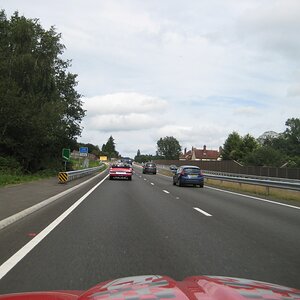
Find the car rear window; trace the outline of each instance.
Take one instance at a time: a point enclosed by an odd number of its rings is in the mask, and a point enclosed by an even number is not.
[[[185,168],[184,171],[185,173],[190,174],[199,174],[200,173],[200,169],[196,168]]]

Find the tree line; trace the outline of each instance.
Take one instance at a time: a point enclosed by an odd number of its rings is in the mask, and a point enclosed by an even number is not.
[[[279,167],[283,166],[288,167],[300,167],[300,118],[291,118],[286,121],[285,125],[287,126],[286,130],[274,137],[268,136],[262,140],[254,138],[252,135],[248,134],[242,136],[237,132],[235,131],[229,134],[222,148],[220,155],[222,160],[234,160],[244,165],[261,166],[268,166]],[[172,136],[168,137],[160,138],[157,142],[157,150],[155,155],[147,154],[141,154],[139,149],[134,159],[138,162],[144,162],[161,159],[168,160],[178,160],[181,152],[181,146],[177,139]]]
[[[0,155],[3,161],[17,165],[27,172],[32,172],[51,167],[56,167],[60,162],[61,153],[58,149],[75,147],[77,143],[76,137],[80,135],[82,129],[80,124],[85,112],[82,107],[81,95],[75,89],[77,84],[76,75],[68,72],[71,62],[62,58],[65,47],[61,42],[61,35],[52,27],[48,30],[43,29],[38,19],[27,19],[16,12],[8,19],[3,9],[0,13]]]
[[[249,134],[248,134],[243,137],[234,131],[229,135],[224,144],[222,152],[222,160],[235,160],[245,165],[265,166],[282,167],[280,166],[293,167],[300,167],[300,118],[291,118],[286,121],[286,130],[274,137],[270,136],[266,136],[264,140],[258,140]]]

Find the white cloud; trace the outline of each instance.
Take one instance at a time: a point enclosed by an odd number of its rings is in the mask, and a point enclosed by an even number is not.
[[[254,115],[256,115],[260,113],[260,112],[257,108],[249,106],[245,106],[247,107],[239,107],[234,110],[234,114],[239,115],[241,115],[251,117]]]
[[[128,131],[138,131],[151,128],[159,127],[162,122],[158,120],[153,115],[130,113],[125,114],[108,114],[96,116],[90,118],[85,121],[85,127],[90,128],[101,131],[108,132],[123,131],[121,132]]]
[[[155,153],[157,139],[169,135],[175,136],[184,147],[201,147],[205,144],[215,149],[223,144],[228,134],[234,130],[243,135],[247,133],[257,136],[267,130],[283,131],[286,118],[298,117],[300,109],[299,71],[300,67],[300,0],[202,0],[193,0],[186,2],[182,0],[151,1],[129,0],[92,0],[85,2],[74,0],[71,6],[67,2],[54,0],[50,3],[33,0],[2,0],[1,5],[10,13],[17,9],[28,18],[39,18],[45,28],[55,24],[58,32],[62,32],[63,42],[66,46],[64,57],[73,59],[72,72],[78,73],[79,92],[87,96],[83,100],[87,115],[83,121],[84,129],[80,140],[102,145],[112,133],[121,154],[135,155],[138,148],[144,153]]]
[[[300,9],[300,2],[297,0],[281,0],[277,1],[271,1],[270,5],[266,5],[263,1],[261,5],[247,9],[240,17],[237,26],[238,36],[241,41],[245,41],[247,46],[252,48],[257,47],[266,50],[268,54],[272,53],[276,54],[280,54],[282,58],[294,59],[300,57],[300,41],[298,37],[299,35],[300,21],[299,15]]]
[[[88,118],[95,115],[105,115],[109,114],[118,115],[125,115],[137,113],[142,113],[163,112],[168,109],[168,104],[165,100],[158,98],[137,93],[131,92],[124,92],[120,93],[117,93],[100,96],[96,96],[88,98],[83,98],[84,106],[83,106],[87,111]]]
[[[164,125],[167,122],[162,117],[166,112],[168,108],[168,104],[165,100],[137,93],[129,92],[121,92],[123,93],[118,93],[92,97],[90,98],[84,98],[84,109],[87,109],[87,114],[83,122],[84,131],[94,130],[109,133],[117,132],[138,131],[144,131],[145,129],[156,128]]]

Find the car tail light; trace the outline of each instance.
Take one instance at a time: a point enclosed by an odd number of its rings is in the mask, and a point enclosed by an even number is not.
[[[185,173],[183,169],[180,174],[180,175],[184,176],[185,174]]]

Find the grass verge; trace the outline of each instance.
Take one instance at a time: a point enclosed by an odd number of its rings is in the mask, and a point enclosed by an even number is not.
[[[244,192],[251,195],[261,196],[278,200],[297,201],[300,203],[300,192],[292,190],[276,188],[249,184],[226,181],[222,180],[212,179],[205,178],[205,182],[207,185],[222,188],[228,190],[239,192]],[[159,173],[168,176],[173,176],[172,172],[168,170],[164,169],[159,169]]]
[[[257,195],[267,197],[269,197],[273,199],[293,201],[300,201],[300,192],[298,191],[277,188],[254,185],[243,183],[232,182],[221,180],[214,179],[210,179],[206,178],[205,180],[206,184],[211,186],[218,187],[234,191],[238,191],[245,192],[252,195]]]
[[[43,171],[32,174],[31,174],[11,173],[7,171],[8,172],[2,171],[0,173],[0,187],[2,187],[11,184],[16,184],[34,181],[38,180],[52,177],[57,175],[57,171],[51,170],[45,170]]]

